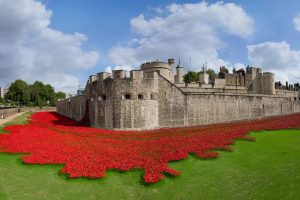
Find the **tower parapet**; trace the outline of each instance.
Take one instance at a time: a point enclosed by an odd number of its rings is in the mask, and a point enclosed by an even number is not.
[[[270,72],[265,72],[262,74],[260,74],[260,93],[263,94],[275,94],[275,85],[274,74]]]
[[[89,80],[90,83],[95,82],[97,80],[97,76],[95,75],[90,75]]]
[[[209,76],[206,71],[206,69],[203,65],[203,69],[202,73],[199,74],[199,80],[200,84],[208,84],[209,82]]]
[[[131,80],[142,80],[144,76],[143,75],[143,71],[139,70],[133,70],[131,71],[130,72],[130,76]]]
[[[98,81],[102,81],[108,78],[109,77],[111,77],[111,73],[103,72],[99,72],[101,73],[97,73],[97,79]]]
[[[158,60],[156,61],[143,63],[141,66],[141,70],[144,72],[144,76],[146,77],[146,75],[145,74],[151,72],[158,71],[159,74],[168,80],[173,83],[174,81],[173,69],[174,59],[170,59],[169,58],[168,63],[159,61]]]
[[[126,71],[124,70],[113,70],[112,72],[114,80],[115,79],[121,79],[126,78]]]

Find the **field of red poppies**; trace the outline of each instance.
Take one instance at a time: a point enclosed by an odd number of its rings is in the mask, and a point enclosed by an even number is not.
[[[104,177],[106,170],[117,169],[124,171],[137,168],[144,170],[144,181],[147,183],[154,183],[164,178],[165,174],[178,175],[181,173],[168,167],[168,162],[179,160],[186,158],[190,152],[202,158],[212,158],[218,156],[218,153],[210,151],[216,149],[222,149],[231,151],[233,149],[229,145],[233,143],[235,139],[240,139],[253,140],[255,139],[245,135],[251,130],[270,130],[300,127],[300,114],[294,115],[242,122],[195,127],[163,129],[148,131],[112,131],[87,127],[67,118],[52,112],[40,112],[32,115],[29,124],[4,127],[8,134],[0,134],[0,152],[15,153],[23,153],[21,159],[27,164],[66,164],[60,171],[64,174],[68,174],[70,178],[82,177],[97,178]]]

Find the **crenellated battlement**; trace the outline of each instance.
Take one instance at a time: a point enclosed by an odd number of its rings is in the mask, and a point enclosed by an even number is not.
[[[154,61],[152,62],[148,62],[144,63],[140,66],[141,70],[155,69],[164,68],[170,70],[172,70],[172,66],[169,64],[164,62],[158,61]]]
[[[125,79],[130,80],[135,80],[135,81],[139,80],[141,81],[145,79],[154,79],[158,77],[159,71],[155,71],[145,72],[141,70],[132,70],[128,72],[129,71],[121,70],[113,70],[112,73],[102,72],[96,74],[98,75],[94,75],[90,76],[89,81],[88,83],[92,83],[96,81],[101,82],[102,82],[108,79],[112,81],[112,82],[115,80]],[[129,76],[126,75],[129,74]]]
[[[150,129],[166,127],[191,126],[197,125],[228,122],[237,120],[261,118],[269,116],[286,114],[300,112],[300,95],[296,88],[300,88],[299,84],[292,86],[286,82],[284,87],[280,82],[276,84],[275,90],[275,75],[270,72],[262,72],[262,68],[248,67],[245,69],[234,70],[231,74],[225,67],[221,67],[218,76],[210,78],[204,67],[203,70],[199,75],[199,80],[195,82],[183,83],[184,67],[178,63],[175,73],[173,71],[174,59],[169,59],[167,63],[158,61],[142,63],[140,70],[134,70],[127,72],[124,70],[113,70],[112,73],[103,72],[92,75],[88,79],[86,87],[82,95],[58,102],[57,107],[58,112],[78,120],[84,118],[88,118],[91,126],[109,129]]]
[[[192,83],[183,83],[183,77],[184,73],[182,65],[178,64],[176,68],[176,75],[171,70],[174,63],[173,59],[169,59],[168,63],[159,61],[147,62],[142,64],[140,70],[132,70],[128,72],[124,70],[113,70],[112,73],[102,72],[95,75],[91,75],[88,83],[95,85],[98,82],[103,85],[105,80],[110,80],[108,84],[113,84],[116,80],[120,84],[124,85],[125,88],[131,89],[130,84],[131,81],[136,82],[141,82],[140,87],[144,89],[145,85],[149,85],[149,81],[158,79],[158,76],[162,76],[169,81],[174,84],[183,91],[190,91],[210,93],[218,93],[222,91],[225,93],[237,93],[246,94],[244,93],[276,95],[275,82],[275,77],[274,73],[268,72],[262,72],[262,68],[248,67],[245,69],[233,70],[233,73],[229,73],[225,66],[220,67],[220,72],[217,77],[210,79],[208,74],[205,71],[199,74],[199,81]],[[113,87],[119,87],[118,85]],[[124,81],[119,81],[124,79]]]
[[[99,73],[97,73],[97,81],[102,81],[110,77],[111,77],[111,73],[103,72]]]

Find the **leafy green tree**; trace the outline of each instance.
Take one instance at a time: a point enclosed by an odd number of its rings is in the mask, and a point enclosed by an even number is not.
[[[5,105],[5,102],[3,98],[1,96],[0,98],[0,105]]]
[[[185,83],[198,82],[199,80],[199,74],[203,73],[203,71],[198,72],[192,71],[190,71],[184,75],[183,78]],[[209,74],[209,79],[212,80],[213,78],[217,76],[214,70],[212,69],[207,69],[206,72],[207,73]]]
[[[42,91],[43,85],[43,83],[39,81],[35,81],[34,84],[30,85],[30,101],[34,104],[32,105],[41,107],[43,106],[42,103],[40,96]]]
[[[55,92],[53,87],[49,84],[45,85],[44,86],[44,97],[46,104],[47,105],[51,105],[51,106],[55,105]]]
[[[30,99],[33,103],[33,105],[41,107],[48,105],[55,105],[55,95],[54,88],[50,85],[48,84],[46,85],[39,81],[35,81],[33,85],[30,86],[30,93],[31,99]]]
[[[25,81],[21,80],[16,80],[9,88],[9,92],[6,94],[5,99],[7,101],[12,105],[16,102],[20,105],[37,106],[41,107],[46,106],[55,106],[57,100],[60,99],[65,99],[66,95],[66,94],[60,91],[56,93],[53,87],[49,84],[44,84],[43,82],[39,81],[35,81],[32,85],[28,85]],[[6,102],[2,100],[4,99],[0,99],[0,103],[4,103]]]
[[[63,92],[60,91],[55,94],[55,98],[56,100],[61,99],[65,99],[66,98],[66,94]]]
[[[18,102],[20,106],[25,105],[29,102],[30,98],[30,90],[29,85],[24,81],[19,79],[17,80],[11,84],[9,88],[9,92],[5,95],[5,99],[8,100],[16,102]]]
[[[199,76],[197,72],[192,71],[188,71],[190,72],[186,73],[183,77],[185,83],[197,82],[199,80]]]

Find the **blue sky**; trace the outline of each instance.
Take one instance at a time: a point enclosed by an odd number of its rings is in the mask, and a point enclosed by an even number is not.
[[[12,27],[8,29],[6,22],[0,20],[0,39],[7,41],[12,37],[11,31],[17,33],[13,41],[23,40],[20,55],[11,55],[7,52],[0,52],[0,56],[6,56],[5,62],[0,62],[12,74],[3,78],[0,73],[1,85],[7,85],[16,78],[21,78],[30,82],[38,79],[52,84],[59,90],[73,92],[79,84],[84,86],[89,75],[106,70],[123,68],[129,70],[138,67],[142,62],[157,58],[164,60],[172,56],[176,61],[180,57],[186,69],[199,70],[204,62],[208,62],[208,67],[216,69],[221,65],[225,65],[229,67],[241,67],[249,65],[260,66],[267,71],[274,71],[278,80],[295,82],[300,80],[300,24],[297,20],[300,12],[300,3],[295,0],[252,1],[240,0],[217,2],[219,1],[187,1],[177,0],[155,1],[124,0],[120,1],[80,0],[0,0],[0,14],[2,8],[18,11],[17,4],[27,2],[22,6],[28,8],[26,13],[16,14],[12,12],[3,13],[1,17],[12,18],[11,24],[17,24],[22,22],[22,30]],[[42,20],[46,25],[35,27],[33,25]],[[192,66],[189,66],[189,57],[192,57]],[[8,44],[11,48],[19,43]],[[33,34],[24,34],[24,29]],[[12,70],[13,66],[19,70]],[[68,48],[73,50],[68,52]]]

